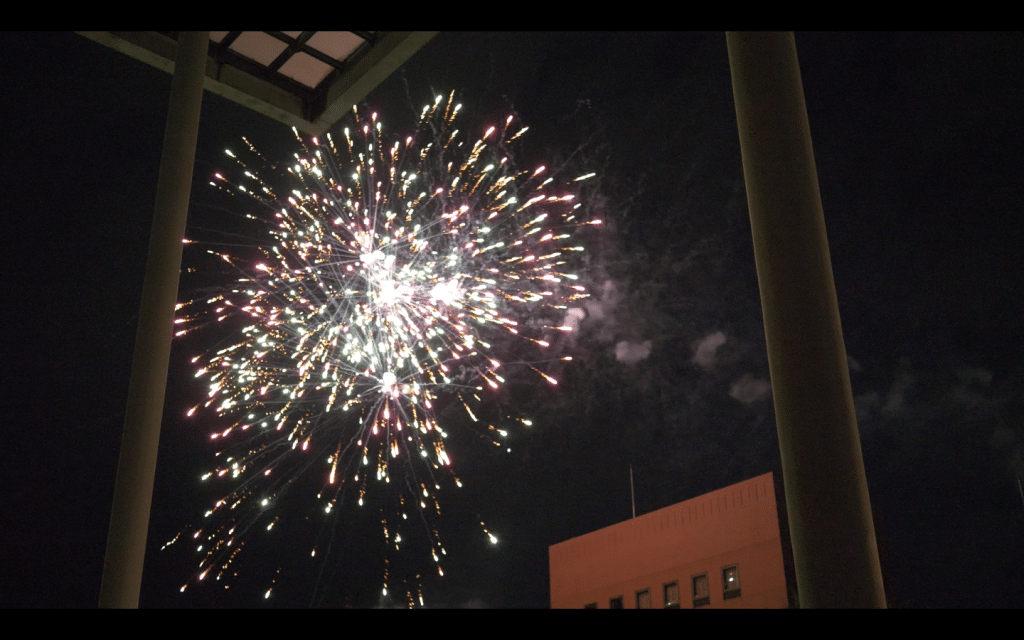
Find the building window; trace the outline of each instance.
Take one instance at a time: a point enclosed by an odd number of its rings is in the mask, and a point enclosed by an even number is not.
[[[722,568],[724,598],[729,599],[741,596],[740,583],[740,579],[737,565],[733,565]]]
[[[649,589],[645,589],[636,593],[637,609],[651,609],[651,597]]]
[[[598,606],[597,602],[589,603],[589,604],[584,605],[583,609],[596,609],[599,607]]]
[[[623,596],[619,596],[610,599],[609,606],[610,609],[623,609]]]
[[[678,582],[672,582],[664,585],[664,607],[667,609],[678,609],[680,606]]]
[[[708,573],[693,576],[692,581],[693,607],[696,608],[710,604]]]

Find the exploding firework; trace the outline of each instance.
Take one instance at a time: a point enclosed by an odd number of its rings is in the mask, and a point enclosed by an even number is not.
[[[367,119],[354,112],[355,126],[344,130],[344,141],[300,139],[303,149],[287,167],[271,168],[250,145],[252,164],[230,152],[244,170],[245,181],[233,182],[219,174],[213,184],[232,193],[252,196],[267,212],[247,218],[270,221],[270,244],[242,256],[211,250],[240,275],[229,287],[178,307],[179,336],[212,324],[237,333],[225,346],[193,360],[209,385],[207,399],[187,412],[212,411],[222,425],[209,438],[224,446],[218,466],[202,477],[230,480],[233,489],[207,512],[208,525],[193,534],[202,555],[198,580],[227,573],[241,547],[244,535],[256,526],[270,530],[279,521],[273,507],[302,474],[323,478],[315,498],[328,515],[347,499],[362,507],[378,489],[391,496],[394,512],[380,520],[387,547],[401,549],[403,527],[410,517],[425,524],[431,557],[440,576],[445,551],[434,523],[440,512],[439,493],[446,484],[461,486],[444,443],[448,435],[437,417],[441,407],[458,406],[495,443],[505,436],[508,425],[486,419],[479,409],[519,370],[554,386],[544,353],[555,334],[573,330],[564,321],[569,303],[588,294],[572,270],[581,248],[573,231],[598,220],[581,220],[578,183],[594,174],[560,182],[547,176],[544,166],[525,171],[516,169],[508,145],[526,131],[510,117],[471,143],[454,127],[460,106],[450,97],[424,107],[415,135],[387,142],[376,112]]]

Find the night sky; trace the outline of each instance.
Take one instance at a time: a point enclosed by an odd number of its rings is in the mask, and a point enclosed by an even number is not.
[[[436,92],[458,91],[466,124],[482,126],[514,112],[530,129],[520,150],[524,162],[598,173],[585,210],[607,223],[593,239],[581,276],[593,293],[556,389],[524,376],[511,390],[535,425],[510,434],[511,453],[499,453],[453,419],[450,453],[465,489],[447,494],[442,532],[449,554],[442,579],[426,575],[422,588],[427,607],[547,607],[548,546],[630,518],[629,466],[633,466],[639,515],[781,467],[724,34],[439,34],[365,101],[398,133]],[[867,475],[890,607],[1024,607],[1024,328],[1022,262],[1024,185],[1024,36],[1017,34],[796,34]],[[2,443],[0,450],[0,607],[93,607],[97,603],[171,76],[72,33],[5,33],[0,38],[2,66],[0,171],[3,235]],[[199,520],[219,493],[197,480],[213,463],[212,420],[184,420],[184,412],[207,392],[187,365],[196,345],[180,340],[173,350],[141,601],[142,607],[401,607],[379,593],[383,541],[367,513],[343,512],[330,551],[310,558],[306,540],[325,526],[309,497],[321,480],[297,481],[285,510],[290,526],[253,541],[230,589],[208,584],[178,593],[199,562],[192,548],[159,546]],[[198,142],[188,234],[231,233],[238,218],[207,183],[213,172],[233,168],[223,151],[247,135],[267,157],[284,158],[298,150],[291,129],[206,92]],[[477,524],[482,518],[501,541],[491,547]],[[407,567],[391,559],[392,585]],[[272,599],[261,597],[277,575]]]

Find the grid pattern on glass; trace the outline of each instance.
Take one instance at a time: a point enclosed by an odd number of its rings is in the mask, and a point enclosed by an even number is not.
[[[638,591],[636,595],[638,609],[651,609],[651,597],[649,589],[643,589],[645,590]]]
[[[704,573],[693,577],[692,580],[693,606],[698,607],[708,605],[710,601],[708,574]]]
[[[672,582],[664,585],[664,608],[679,608],[680,604],[678,582]]]
[[[737,565],[730,565],[722,569],[723,589],[725,599],[734,598],[740,596],[740,579]]]

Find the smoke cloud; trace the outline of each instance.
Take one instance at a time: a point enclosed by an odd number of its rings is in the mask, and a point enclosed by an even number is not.
[[[748,373],[743,376],[731,386],[729,395],[735,399],[745,404],[749,404],[767,396],[771,388],[769,383]]]
[[[563,321],[563,325],[571,328],[572,332],[576,332],[579,330],[580,322],[587,317],[587,313],[583,309],[577,308],[571,308],[567,310],[566,315]]]
[[[716,362],[716,352],[718,348],[725,344],[726,340],[725,334],[719,330],[697,341],[694,345],[694,354],[692,361],[706,369],[711,368]]]
[[[632,365],[648,357],[651,351],[652,342],[648,340],[641,343],[633,343],[626,341],[621,341],[616,344],[615,355],[617,360],[628,365]]]
[[[598,341],[604,345],[613,341],[616,330],[614,314],[615,308],[621,298],[618,288],[613,280],[609,279],[604,282],[599,292],[593,292],[590,297],[583,302],[583,306],[590,320],[593,320],[595,325],[593,330]]]
[[[897,375],[885,399],[884,404],[881,409],[882,416],[888,419],[893,418],[903,410],[907,393],[914,384],[916,380],[915,376],[904,368]],[[902,364],[905,368],[909,364]]]

